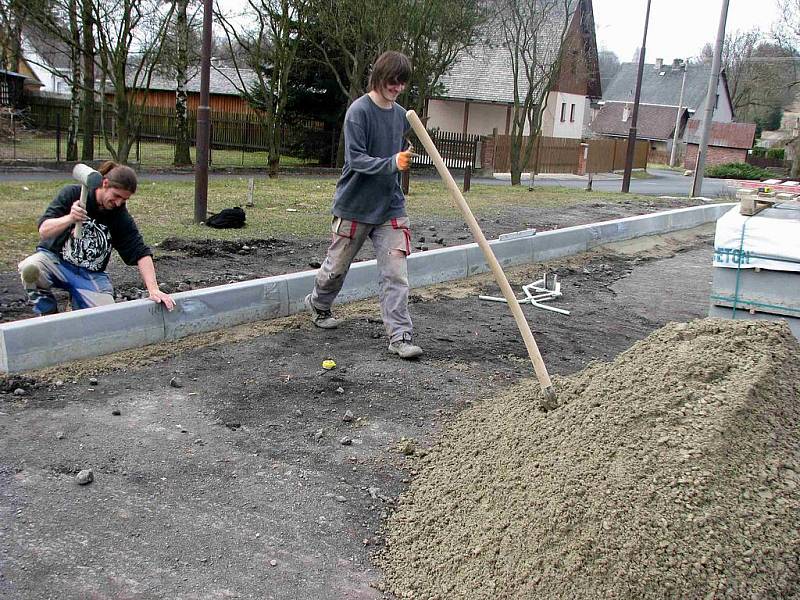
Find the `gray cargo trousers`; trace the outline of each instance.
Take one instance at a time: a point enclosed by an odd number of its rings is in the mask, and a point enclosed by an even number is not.
[[[334,217],[332,224],[333,239],[323,263],[317,272],[311,298],[312,305],[321,310],[329,310],[342,288],[351,264],[367,238],[371,238],[375,251],[379,276],[379,298],[383,323],[391,343],[411,336],[413,329],[408,309],[408,297],[409,289],[407,265],[407,256],[411,253],[409,221],[408,217],[393,218],[379,225],[370,224]]]

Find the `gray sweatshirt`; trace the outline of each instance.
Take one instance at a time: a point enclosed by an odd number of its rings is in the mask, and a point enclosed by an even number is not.
[[[332,212],[336,216],[346,219],[371,224],[380,224],[394,217],[405,216],[405,201],[400,184],[400,176],[394,156],[404,148],[403,134],[409,126],[404,109],[396,103],[389,109],[379,108],[366,93],[354,102],[347,111],[344,124],[345,152],[343,171],[336,187]]]

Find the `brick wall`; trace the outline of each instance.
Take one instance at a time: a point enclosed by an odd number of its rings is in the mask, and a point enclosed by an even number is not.
[[[747,150],[714,146],[709,145],[705,163],[707,167],[710,166],[729,163],[744,163],[747,155]],[[699,146],[695,144],[688,144],[686,148],[686,153],[684,157],[684,168],[694,170],[696,166],[697,158],[697,154]]]
[[[480,155],[480,164],[481,166],[480,173],[489,175],[493,173],[496,145],[494,136],[482,136],[480,146],[481,150]]]

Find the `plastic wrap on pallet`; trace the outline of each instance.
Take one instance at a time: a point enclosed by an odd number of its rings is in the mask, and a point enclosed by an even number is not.
[[[723,215],[717,222],[714,245],[715,249],[713,263],[715,267],[752,269],[757,267],[770,270],[800,272],[800,205],[796,203],[784,203],[764,210],[753,216],[745,216],[740,214],[738,205]]]

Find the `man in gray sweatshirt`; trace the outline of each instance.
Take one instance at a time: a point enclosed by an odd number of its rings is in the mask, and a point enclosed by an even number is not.
[[[407,257],[411,251],[409,222],[405,208],[405,198],[400,187],[400,172],[410,167],[412,153],[410,148],[404,150],[404,133],[409,126],[404,109],[395,102],[410,78],[411,68],[409,59],[401,53],[389,51],[382,54],[374,63],[369,82],[369,92],[353,102],[347,111],[344,124],[345,158],[343,170],[334,195],[332,228],[333,240],[325,259],[316,276],[313,291],[304,300],[316,326],[325,329],[336,328],[339,322],[332,316],[331,307],[342,286],[353,260],[367,238],[371,239],[375,250],[379,275],[379,296],[383,323],[389,339],[389,351],[403,358],[413,358],[422,354],[422,349],[412,343],[412,323],[408,310],[408,292]]]

